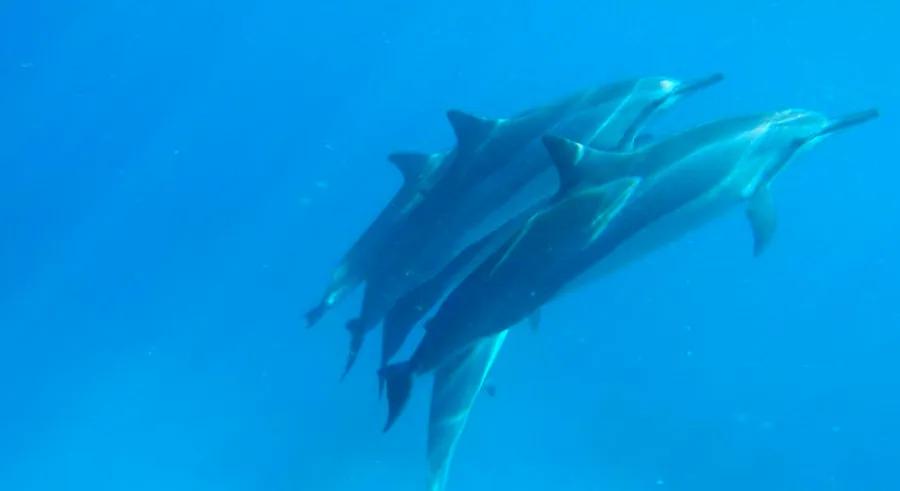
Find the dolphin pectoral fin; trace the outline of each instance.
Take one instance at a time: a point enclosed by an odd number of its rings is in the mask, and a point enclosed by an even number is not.
[[[457,144],[460,149],[464,151],[469,151],[477,147],[489,137],[491,133],[498,123],[497,121],[472,115],[458,110],[451,110],[447,112],[447,117],[453,129],[457,139]]]
[[[776,228],[777,219],[771,193],[767,187],[762,187],[754,193],[749,202],[746,211],[747,216],[750,223],[754,238],[754,254],[756,257],[760,256],[770,242]]]
[[[397,301],[385,318],[382,325],[381,365],[385,366],[401,349],[408,336],[421,319],[427,313],[427,309],[418,301],[415,295],[419,290],[414,291]]]
[[[396,166],[403,176],[405,183],[409,184],[417,182],[424,173],[428,167],[430,159],[430,155],[421,153],[403,152],[389,154],[388,160]]]
[[[528,317],[529,325],[532,331],[537,332],[539,331],[541,323],[541,309],[537,309]]]

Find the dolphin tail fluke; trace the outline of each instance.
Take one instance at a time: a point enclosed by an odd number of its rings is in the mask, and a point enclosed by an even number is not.
[[[379,376],[384,382],[387,388],[388,410],[388,417],[383,431],[387,432],[393,425],[401,413],[407,403],[412,389],[413,367],[409,361],[386,366],[379,371]]]
[[[354,365],[357,359],[365,338],[365,331],[361,319],[353,319],[347,323],[347,328],[351,335],[350,347],[345,367],[341,377],[341,382],[345,379]]]

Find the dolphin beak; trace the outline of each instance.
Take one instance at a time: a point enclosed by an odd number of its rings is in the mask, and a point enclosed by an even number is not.
[[[822,136],[851,127],[865,123],[878,117],[879,113],[878,109],[873,108],[870,109],[850,114],[836,120],[820,131],[817,136]]]
[[[677,97],[692,93],[701,90],[718,83],[724,79],[724,75],[720,73],[716,73],[709,76],[699,79],[684,83],[675,88],[671,95]]]

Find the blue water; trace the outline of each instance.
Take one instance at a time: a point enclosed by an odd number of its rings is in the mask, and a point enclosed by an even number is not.
[[[562,298],[544,310],[542,330],[515,329],[490,379],[497,392],[477,404],[452,469],[449,489],[753,491],[900,490],[900,307],[900,232],[897,153],[900,71],[896,58],[900,4],[890,0],[679,1],[463,0],[458,2],[272,1],[6,0],[0,14],[0,490],[423,490],[426,390],[419,390],[395,429],[383,436],[384,406],[376,396],[374,342],[347,381],[338,383],[348,341],[342,325],[357,305],[350,301],[312,330],[303,330],[303,312],[317,300],[333,265],[400,183],[384,156],[392,150],[441,150],[453,142],[443,114],[449,107],[502,117],[591,85],[644,74],[690,78],[721,70],[728,81],[679,105],[659,123],[662,128],[677,128],[736,114],[798,106],[837,115],[875,106],[884,113],[880,120],[833,137],[795,162],[773,186],[781,224],[769,251],[754,260],[749,229],[739,211],[601,282]]]

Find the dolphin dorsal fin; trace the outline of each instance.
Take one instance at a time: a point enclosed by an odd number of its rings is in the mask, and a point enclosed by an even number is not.
[[[431,156],[427,154],[411,152],[397,152],[389,155],[388,160],[396,166],[403,176],[405,183],[411,183],[416,182],[425,172],[429,164]]]
[[[560,184],[560,192],[564,192],[584,182],[595,185],[606,184],[615,180],[635,175],[636,153],[602,151],[587,147],[579,143],[551,135],[547,135],[542,139],[558,172]]]
[[[580,180],[578,165],[582,158],[584,153],[584,146],[571,140],[550,135],[546,135],[542,140],[558,173],[560,185],[560,191],[571,188]]]
[[[457,110],[451,110],[447,112],[447,117],[453,129],[457,139],[457,144],[460,149],[468,151],[477,147],[486,140],[497,125],[499,121],[476,116]]]

